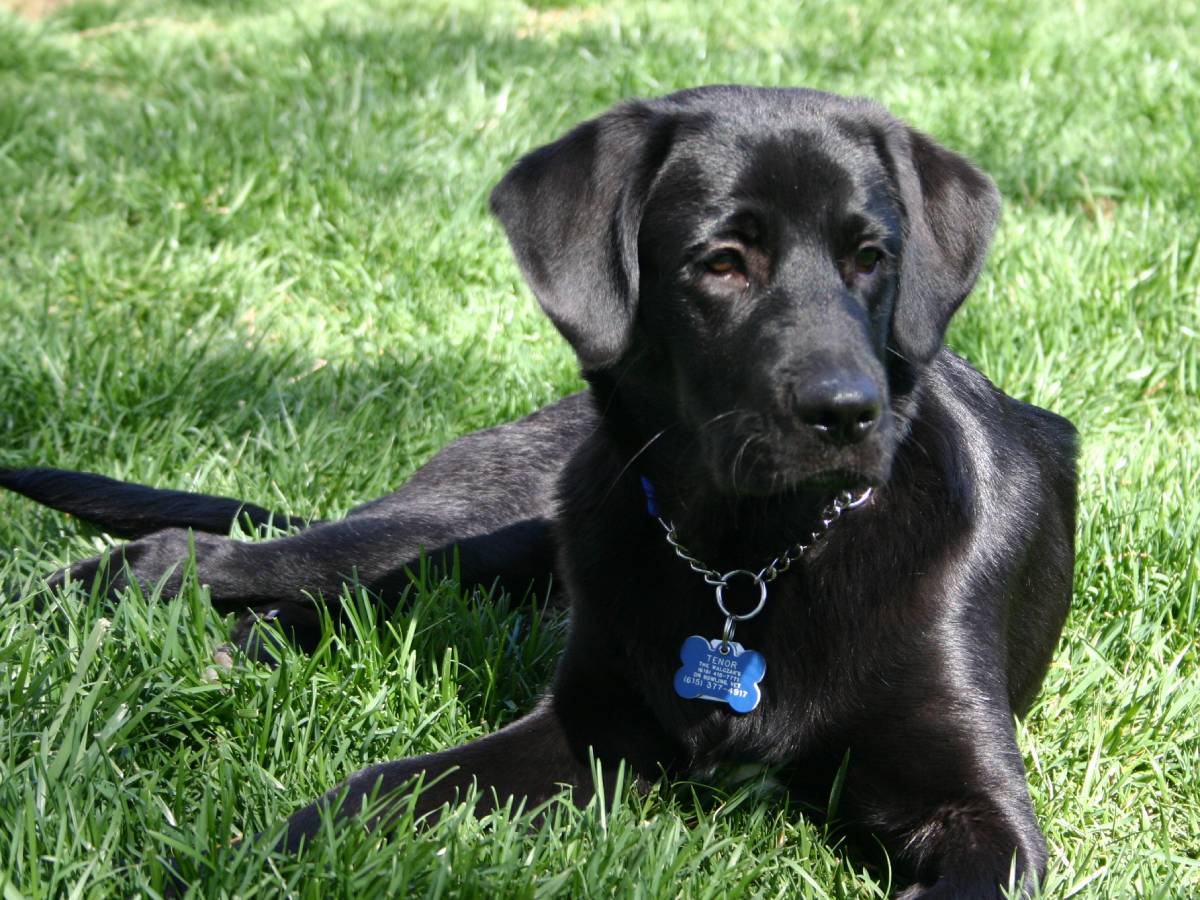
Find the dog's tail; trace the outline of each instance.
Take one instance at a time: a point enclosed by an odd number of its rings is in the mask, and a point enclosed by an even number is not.
[[[309,521],[271,511],[237,499],[156,488],[120,481],[96,474],[48,468],[29,468],[13,469],[0,467],[0,486],[24,495],[42,504],[85,520],[118,537],[135,538],[168,528],[187,528],[217,534],[227,534],[235,522],[260,530],[271,524],[279,528],[308,527]]]

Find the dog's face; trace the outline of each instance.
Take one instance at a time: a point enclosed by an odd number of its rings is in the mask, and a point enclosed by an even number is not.
[[[676,414],[694,434],[707,468],[717,486],[742,494],[766,494],[799,484],[843,485],[882,482],[889,469],[895,425],[889,409],[885,352],[902,242],[902,214],[885,169],[872,149],[802,119],[772,130],[715,122],[703,136],[683,143],[664,165],[647,201],[639,235],[641,344],[659,356],[675,392]]]
[[[998,212],[998,198],[992,184],[969,163],[898,122],[875,104],[815,92],[718,87],[620,106],[518,162],[493,193],[493,208],[505,226],[522,268],[547,312],[574,347],[591,379],[635,385],[643,429],[682,429],[718,491],[759,497],[794,488],[878,484],[886,479],[921,370],[937,352],[948,320],[974,283]]]

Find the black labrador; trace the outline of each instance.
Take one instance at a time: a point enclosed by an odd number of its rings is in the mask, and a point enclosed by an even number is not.
[[[519,160],[490,199],[539,302],[577,354],[590,388],[516,422],[466,436],[445,448],[396,493],[289,537],[247,544],[223,536],[239,516],[261,524],[270,513],[236,500],[157,490],[54,469],[3,470],[0,484],[137,540],[119,548],[109,569],[90,559],[68,571],[86,582],[106,571],[111,592],[133,578],[150,585],[184,559],[193,528],[198,574],[218,608],[277,618],[304,644],[316,638],[310,594],[334,596],[351,577],[386,599],[400,594],[419,555],[457,554],[463,581],[525,588],[553,570],[571,602],[569,641],[548,694],[530,714],[489,737],[439,753],[371,766],[288,820],[287,847],[313,836],[328,806],[352,816],[373,793],[397,796],[421,773],[432,783],[416,800],[418,812],[434,811],[477,783],[481,810],[508,796],[539,802],[567,787],[581,803],[596,790],[589,752],[610,776],[619,760],[643,783],[667,773],[707,774],[725,762],[783,765],[798,786],[825,790],[845,762],[841,811],[878,836],[915,878],[911,896],[993,897],[1014,879],[1031,893],[1048,860],[1014,735],[1014,717],[1030,708],[1063,625],[1072,593],[1076,433],[1065,419],[1008,397],[943,345],[944,330],[981,270],[1000,205],[995,185],[967,161],[868,102],[812,91],[717,86],[621,104]]]

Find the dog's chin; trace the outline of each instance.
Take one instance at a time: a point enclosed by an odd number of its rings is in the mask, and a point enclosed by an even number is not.
[[[845,453],[846,458],[830,460],[824,465],[813,465],[811,460],[793,462],[768,455],[751,460],[742,459],[737,467],[719,462],[724,455],[717,453],[710,455],[709,475],[718,491],[728,496],[744,498],[765,498],[798,493],[835,493],[843,490],[858,491],[882,485],[887,479],[891,469],[891,454],[863,449],[863,453]]]
[[[743,498],[765,498],[802,493],[835,493],[845,490],[856,492],[882,484],[884,478],[876,473],[839,468],[815,472],[755,471],[744,473],[737,478],[736,482],[727,476],[718,475],[714,478],[718,490],[728,495]]]

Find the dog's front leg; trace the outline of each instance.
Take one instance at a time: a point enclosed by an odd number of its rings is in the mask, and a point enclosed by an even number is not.
[[[1036,821],[1011,718],[1004,715],[1005,703],[971,716],[949,715],[943,727],[919,724],[885,738],[877,735],[876,750],[859,755],[867,765],[849,773],[847,783],[862,802],[863,817],[876,832],[885,837],[900,863],[915,874],[918,882],[899,896],[907,900],[941,898],[989,898],[1031,896],[1044,876],[1048,854],[1045,839]]]
[[[334,602],[346,584],[359,583],[387,602],[398,599],[425,558],[442,572],[457,571],[463,587],[498,585],[517,595],[544,586],[553,566],[554,544],[549,522],[555,510],[554,485],[558,470],[584,436],[597,426],[589,398],[578,393],[514,422],[464,436],[441,450],[395,493],[357,508],[343,520],[316,524],[298,534],[267,541],[245,543],[201,530],[213,525],[214,512],[192,531],[185,527],[164,528],[60,571],[50,578],[52,588],[69,578],[90,587],[98,580],[100,593],[113,597],[134,580],[146,591],[162,581],[164,597],[176,594],[190,551],[194,548],[197,580],[208,587],[214,607],[222,612],[249,612],[234,631],[241,644],[258,618],[273,619],[306,650],[320,639],[320,619],[310,598],[319,594]],[[147,521],[188,521],[188,509],[178,510],[178,494],[74,473],[60,473],[53,496],[8,479],[33,498],[86,517],[94,510],[102,523],[133,533]],[[193,506],[205,500],[218,505],[223,515],[238,501],[189,496]],[[140,502],[150,505],[134,523],[128,508]]]
[[[367,814],[367,828],[384,831],[392,830],[413,792],[420,788],[419,794],[411,799],[413,818],[435,816],[442,806],[466,800],[471,788],[475,788],[475,812],[482,815],[511,799],[529,808],[568,790],[576,805],[585,805],[597,788],[593,760],[600,763],[604,790],[611,795],[618,781],[619,764],[626,763],[626,774],[642,787],[659,774],[667,759],[654,760],[652,750],[658,728],[647,717],[632,711],[622,722],[604,715],[605,706],[581,710],[551,697],[544,700],[533,712],[497,732],[461,746],[428,755],[373,765],[353,774],[345,782],[290,817],[279,848],[293,851],[316,834],[324,819],[342,820]],[[621,751],[631,745],[639,748],[629,755]]]
[[[959,900],[995,900],[1032,896],[1043,878],[1047,854],[1044,840],[1040,833],[1023,834],[1031,823],[1014,824],[988,820],[999,813],[993,798],[977,798],[934,812],[918,832],[911,835],[909,851],[940,859],[939,872],[932,881],[923,880],[898,895],[898,900],[934,900],[938,898],[955,898]]]
[[[553,541],[548,521],[540,519],[491,525],[483,514],[477,523],[439,520],[394,510],[391,516],[351,518],[315,526],[294,536],[253,543],[174,527],[116,547],[103,555],[83,560],[50,576],[48,586],[55,590],[69,579],[113,599],[134,582],[147,594],[161,584],[163,597],[176,596],[193,552],[196,581],[208,589],[213,607],[220,613],[246,613],[234,626],[234,642],[253,655],[261,656],[253,625],[259,620],[272,621],[303,650],[310,653],[321,639],[321,616],[311,597],[324,596],[335,619],[341,610],[337,602],[345,585],[360,583],[386,604],[396,603],[426,558],[440,572],[456,571],[464,588],[499,586],[520,597],[532,588],[543,591],[553,564]]]

